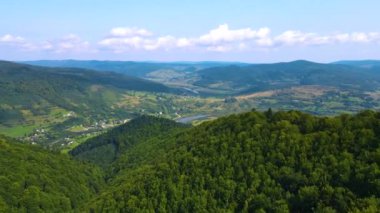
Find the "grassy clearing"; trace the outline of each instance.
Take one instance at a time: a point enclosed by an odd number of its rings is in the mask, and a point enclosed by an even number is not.
[[[68,131],[76,133],[78,132],[82,132],[87,130],[87,128],[86,128],[81,125],[77,125],[73,126],[71,128],[67,129]]]
[[[0,126],[0,134],[2,134],[11,137],[22,137],[31,133],[35,130],[34,129],[38,128],[38,125],[20,125],[18,126],[12,127],[8,127]]]

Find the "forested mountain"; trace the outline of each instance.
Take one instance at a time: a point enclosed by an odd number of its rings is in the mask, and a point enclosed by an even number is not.
[[[142,91],[168,91],[168,88],[163,85],[133,77],[118,74],[111,72],[94,72],[89,69],[71,68],[51,68],[39,66],[35,66],[16,63],[4,61],[0,61],[0,65],[2,77],[3,78],[9,77],[9,80],[13,80],[13,78],[20,77],[26,78],[28,77],[32,78],[31,81],[34,80],[43,75],[45,79],[50,79],[54,77],[59,77],[63,80],[71,80],[75,86],[80,83],[84,83],[83,87],[92,84],[102,84],[112,86],[118,88]],[[54,82],[50,82],[55,84],[56,78]],[[65,85],[60,85],[63,87]]]
[[[169,92],[169,88],[160,84],[136,78],[114,73],[108,73],[96,72],[88,70],[68,68],[49,68],[25,65],[2,61],[0,64],[0,92],[2,96],[1,102],[2,106],[7,105],[13,107],[18,106],[31,108],[35,105],[44,103],[62,107],[68,109],[73,110],[77,108],[91,108],[91,105],[101,105],[103,100],[99,100],[101,95],[99,91],[105,90],[109,90],[116,93],[120,90],[153,91],[158,92]]]
[[[188,63],[184,62],[168,63],[113,61],[86,61],[64,60],[62,61],[31,61],[26,63],[38,65],[60,67],[74,67],[85,68],[103,71],[114,71],[128,75],[140,77],[152,80],[182,88],[190,88],[195,91],[205,95],[232,95],[288,88],[299,86],[315,85],[327,87],[332,87],[340,89],[352,89],[360,91],[371,91],[380,88],[380,69],[379,62],[371,60],[363,61],[341,61],[328,64],[316,63],[302,60],[290,62],[267,64],[251,64],[232,62],[208,62]]]
[[[197,86],[213,88],[217,85],[221,88],[237,92],[244,93],[277,89],[288,88],[294,86],[314,85],[329,86],[345,89],[355,89],[367,91],[380,88],[380,69],[376,68],[368,69],[352,66],[337,64],[323,64],[306,61],[295,61],[287,63],[263,64],[244,66],[232,66],[211,68],[202,70],[199,74],[199,80],[194,83]]]
[[[38,61],[29,61],[21,62],[27,64],[43,66],[52,67],[61,67],[82,68],[94,70],[105,71],[109,71],[121,73],[131,76],[142,77],[147,77],[149,73],[161,70],[170,70],[184,72],[191,72],[202,69],[212,67],[229,65],[230,64],[242,64],[244,63],[224,62],[166,62],[168,63],[160,62],[146,62],[124,61],[99,61],[93,60],[89,61],[73,60],[42,60]]]
[[[198,116],[208,118],[218,117],[255,108],[262,110],[269,108],[288,110],[293,109],[320,115],[335,115],[339,113],[354,113],[366,109],[378,109],[380,105],[380,69],[376,66],[364,68],[349,65],[335,64],[322,64],[305,61],[296,61],[287,63],[265,64],[248,64],[223,62],[185,62],[169,63],[106,61],[40,61],[34,62],[54,66],[80,66],[102,70],[109,69],[120,73],[84,70],[77,68],[50,68],[4,62],[0,63],[0,93],[3,94],[0,103],[0,133],[15,137],[20,137],[33,143],[38,142],[55,149],[70,148],[108,128],[118,125],[141,114],[160,115],[167,118],[176,119]],[[145,80],[127,76],[123,70],[127,70],[138,76],[141,74]],[[150,79],[162,83],[155,83],[145,79]]]
[[[156,83],[136,78],[114,73],[110,73],[96,72],[88,70],[69,68],[49,68],[25,65],[2,61],[0,64],[0,92],[2,95],[1,103],[12,106],[29,106],[41,102],[45,102],[71,109],[81,106],[77,103],[86,104],[95,104],[100,101],[96,99],[96,92],[103,88],[115,91],[120,90],[152,91],[159,92],[169,92],[169,88],[163,85]]]
[[[376,212],[380,207],[380,147],[380,113],[367,110],[356,115],[342,115],[334,117],[318,117],[296,111],[276,112],[269,111],[262,113],[257,111],[225,117],[193,127],[186,126],[167,119],[148,116],[139,117],[108,131],[102,129],[68,153],[75,159],[2,137],[0,145],[0,171],[0,208],[8,212],[31,211],[130,212],[143,210],[161,212],[227,211],[238,212],[254,212],[258,211],[275,212]],[[158,92],[167,94],[173,90],[163,85],[114,73],[105,73],[74,68],[47,68],[4,62],[0,62],[0,91],[3,95],[0,101],[0,126],[15,125],[33,117],[40,124],[53,117],[62,127],[53,130],[59,132],[68,128],[64,123],[70,120],[96,116],[128,115],[125,109],[135,107],[143,101],[146,107],[156,102],[170,101],[179,105],[168,105],[163,111],[183,112],[194,99],[184,96],[149,95]],[[322,88],[308,88],[319,100],[314,106],[344,94],[348,104],[359,101],[346,94],[368,94],[375,102],[379,83],[377,68],[360,68],[352,66],[335,64],[318,64],[304,61],[283,64],[215,67],[197,71],[195,84],[202,88],[215,87],[238,94],[309,85],[318,85]],[[251,96],[238,96],[223,100],[224,105],[217,105],[217,100],[208,99],[210,106],[238,106]],[[124,92],[129,90],[142,91],[137,94]],[[280,101],[279,91],[272,96]],[[91,129],[79,126],[87,134]],[[197,102],[194,107],[205,106]],[[322,91],[319,95],[313,90]]]
[[[103,174],[101,170],[92,165],[80,163],[69,158],[68,156],[47,151],[35,146],[25,145],[6,137],[0,136],[0,212],[71,212],[92,197],[101,190],[104,185]]]
[[[186,130],[186,129],[153,141],[162,147],[168,144],[163,152],[154,152],[149,143],[144,143],[127,148],[127,152],[120,156],[118,162],[110,164],[111,169],[116,170],[115,175],[109,180],[107,189],[98,197],[83,208],[106,212],[124,211],[133,212],[141,210],[163,212],[191,212],[202,211],[221,212],[225,211],[244,212],[336,212],[376,212],[380,207],[380,172],[379,168],[380,158],[380,113],[365,111],[354,116],[342,115],[335,117],[317,117],[295,111],[273,113],[269,109],[266,113],[252,112],[226,117]],[[148,155],[142,151],[153,152],[148,161],[133,161],[138,154]],[[125,141],[117,138],[124,133],[114,132],[112,138],[118,141]]]
[[[110,72],[102,72],[73,68],[50,68],[20,64],[10,62],[0,61],[0,132],[5,133],[16,131],[12,128],[25,126],[25,129],[49,128],[53,125],[62,123],[74,118],[78,119],[82,119],[82,123],[89,119],[96,120],[106,119],[113,116],[114,118],[125,119],[130,112],[118,107],[126,92],[136,91],[151,92],[161,92],[165,93],[175,91],[161,84],[137,78]]]
[[[380,112],[365,111],[355,115],[342,115],[334,117],[318,117],[296,111],[282,112],[273,112],[269,110],[263,113],[256,111],[225,117],[190,128],[163,119],[144,116],[132,121],[130,125],[124,125],[86,142],[70,154],[87,153],[82,158],[102,165],[107,174],[103,183],[102,174],[95,166],[73,161],[66,156],[45,151],[37,147],[20,144],[7,138],[2,138],[0,144],[0,164],[2,173],[0,175],[0,208],[8,212],[30,211],[63,212],[71,211],[88,212],[137,212],[142,211],[165,212],[299,212],[377,212],[380,208],[380,146]],[[117,144],[121,147],[116,156],[112,153],[112,161],[97,160],[94,155],[109,155],[105,144]]]
[[[71,150],[70,154],[77,158],[97,164],[101,166],[106,167],[119,158],[124,153],[132,147],[141,143],[147,143],[145,142],[160,139],[165,140],[167,136],[173,133],[186,128],[187,126],[168,119],[161,118],[150,116],[141,116],[127,123],[117,127],[107,132],[106,133],[90,139]],[[149,144],[150,147],[153,144]]]

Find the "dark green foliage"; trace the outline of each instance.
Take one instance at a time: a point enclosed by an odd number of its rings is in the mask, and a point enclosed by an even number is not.
[[[275,112],[270,109],[262,113],[256,111],[222,118],[191,128],[187,128],[172,121],[155,117],[143,116],[85,143],[74,151],[79,156],[104,166],[107,170],[106,187],[102,187],[102,173],[94,167],[72,160],[65,156],[42,150],[38,147],[24,145],[5,137],[0,140],[0,211],[11,212],[68,212],[72,211],[85,212],[378,212],[380,208],[380,112],[365,111],[355,115],[342,115],[335,117],[318,117],[296,111],[282,112]],[[104,162],[103,158],[112,159]],[[113,143],[114,150],[109,148]],[[106,157],[111,153],[111,158]]]
[[[90,161],[101,166],[106,167],[115,160],[123,153],[131,147],[139,143],[144,142],[153,138],[163,138],[177,129],[181,129],[186,126],[168,119],[167,119],[144,115],[132,120],[125,124],[117,127],[111,130],[106,133],[91,139],[71,150],[69,153],[79,159]]]
[[[93,166],[73,161],[66,156],[60,154],[52,153],[35,146],[25,145],[11,139],[0,136],[0,212],[70,212],[77,208],[100,191],[103,185],[103,174],[99,169]]]
[[[140,162],[138,166],[128,167],[129,160],[122,161],[123,171],[119,172],[110,182],[110,187],[100,196],[87,205],[86,209],[107,212],[136,212],[140,211],[165,212],[296,212],[377,212],[380,208],[380,172],[379,168],[380,158],[380,113],[366,111],[354,116],[344,115],[333,117],[317,117],[295,111],[285,112],[273,112],[269,109],[267,113],[251,112],[222,118],[167,137],[161,140],[161,144],[168,143],[172,144],[149,161]],[[132,146],[120,159],[129,159],[149,144],[142,143],[144,147]],[[146,149],[148,153],[152,149]]]

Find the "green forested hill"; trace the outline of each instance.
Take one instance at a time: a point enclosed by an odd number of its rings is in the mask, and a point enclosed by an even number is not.
[[[0,212],[71,212],[99,192],[104,184],[101,170],[93,166],[71,160],[68,156],[52,153],[35,146],[25,145],[6,137],[0,136]]]
[[[270,109],[266,113],[252,112],[226,117],[180,132],[162,139],[161,144],[169,143],[174,144],[148,161],[143,161],[137,166],[128,167],[129,160],[138,153],[142,153],[143,147],[133,146],[119,159],[125,159],[122,164],[123,168],[108,182],[109,186],[101,195],[85,205],[85,209],[97,212],[136,212],[140,211],[171,212],[311,212],[378,212],[380,208],[380,172],[379,168],[380,158],[380,113],[366,111],[354,116],[344,115],[333,117],[316,117],[296,111],[274,113]],[[149,143],[143,145],[149,148]],[[147,148],[147,152],[153,151]]]
[[[10,113],[16,114],[21,112],[9,110],[8,108],[24,108],[38,111],[40,109],[35,109],[39,105],[45,105],[56,106],[75,111],[82,110],[102,112],[102,108],[107,107],[107,98],[112,99],[112,96],[117,96],[121,91],[127,90],[163,92],[168,92],[169,88],[160,84],[136,78],[114,73],[105,73],[73,68],[48,68],[17,64],[9,62],[0,62],[0,93],[2,97],[0,101],[0,110],[4,111],[0,116],[0,121],[3,123],[11,122],[8,119]],[[105,97],[103,92],[109,93],[109,97]]]
[[[158,139],[165,140],[171,134],[177,131],[184,129],[186,126],[168,119],[161,118],[150,116],[141,116],[111,130],[106,133],[90,139],[71,150],[69,153],[79,159],[92,162],[101,166],[106,167],[119,158],[122,154],[130,149],[134,146],[141,146],[139,143],[145,144],[144,148],[146,152],[149,147],[153,146],[153,141]]]
[[[130,77],[120,74],[108,72],[107,73],[74,68],[48,68],[0,61],[0,133],[18,137],[30,134],[37,129],[52,129],[52,126],[62,126],[52,130],[52,134],[55,134],[79,124],[100,122],[100,120],[115,119],[121,120],[130,116],[132,110],[126,110],[121,106],[125,93],[133,91],[156,92],[171,92],[172,90],[164,85],[133,77]]]
[[[182,72],[190,72],[206,68],[219,66],[223,66],[231,64],[242,64],[244,63],[222,62],[166,62],[168,63],[160,62],[148,62],[126,61],[116,61],[80,60],[42,60],[38,61],[30,61],[20,62],[23,63],[40,66],[53,67],[61,67],[82,68],[94,70],[105,71],[111,71],[125,74],[130,76],[143,77],[147,77],[150,73],[161,70],[170,70]]]
[[[112,71],[134,76],[146,78],[152,78],[160,82],[170,83],[177,86],[188,87],[205,94],[227,94],[227,95],[253,92],[285,88],[294,86],[311,85],[330,86],[339,88],[343,88],[369,90],[380,87],[379,61],[341,61],[329,64],[317,63],[301,60],[281,63],[263,64],[252,64],[220,62],[176,63],[130,62],[132,61],[84,61],[68,60],[56,61],[36,61],[24,62],[31,64],[52,67],[71,67],[84,68],[103,71]],[[178,77],[165,76],[164,71],[170,71]],[[169,81],[164,81],[168,78],[172,79]]]
[[[294,86],[311,85],[330,86],[342,89],[352,89],[368,91],[380,88],[380,73],[378,68],[374,67],[370,69],[366,69],[354,66],[339,64],[324,64],[305,61],[301,60],[287,63],[261,64],[245,66],[233,66],[213,67],[199,71],[199,79],[193,84],[203,87],[212,88],[216,87],[233,91],[236,93],[245,93],[269,90],[287,88]]]
[[[102,165],[107,174],[104,179],[100,170],[93,166],[72,160],[66,156],[49,152],[34,146],[24,145],[1,136],[0,149],[0,210],[7,212],[137,212],[145,211],[150,212],[378,212],[380,208],[380,112],[365,111],[355,115],[342,115],[334,117],[318,117],[296,111],[282,112],[273,112],[269,110],[263,113],[254,111],[222,118],[189,128],[164,119],[144,116],[88,141],[73,152],[84,159]],[[103,147],[107,144],[118,144],[120,151],[111,154],[111,161],[103,161],[103,157],[110,153]]]

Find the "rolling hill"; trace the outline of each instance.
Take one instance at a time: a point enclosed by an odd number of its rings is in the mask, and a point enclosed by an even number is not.
[[[252,64],[232,62],[202,62],[194,63],[184,62],[168,63],[113,61],[86,61],[64,60],[62,61],[30,61],[25,63],[47,66],[62,67],[73,67],[86,68],[103,71],[112,71],[148,79],[174,86],[189,89],[204,95],[216,95],[221,96],[242,94],[263,91],[288,88],[298,86],[312,85],[336,87],[340,89],[371,90],[379,88],[380,84],[380,71],[379,62],[374,60],[360,61],[341,61],[328,64],[316,63],[302,60],[290,62],[267,64]]]
[[[147,140],[151,143],[158,138],[164,139],[169,135],[186,128],[187,126],[168,119],[160,118],[146,115],[134,119],[127,123],[119,126],[99,136],[92,138],[72,149],[69,153],[78,159],[88,161],[103,167],[107,167],[132,147],[136,146],[140,146],[141,143],[145,144]],[[160,147],[156,147],[156,149],[160,149]],[[152,144],[148,145],[152,147]],[[144,151],[147,151],[146,147]]]
[[[26,145],[3,136],[0,136],[0,212],[72,212],[85,202],[96,195],[100,191],[104,185],[103,173],[100,169],[92,165],[80,163],[71,159],[65,155],[50,152],[36,146]]]
[[[166,212],[304,212],[377,212],[380,208],[380,174],[379,169],[380,157],[379,112],[365,111],[355,115],[341,115],[334,117],[318,117],[296,111],[268,112],[251,112],[225,117],[190,128],[165,119],[144,116],[131,121],[130,125],[121,126],[86,142],[72,154],[83,160],[90,161],[103,166],[104,172],[94,166],[71,159],[64,155],[44,150],[36,146],[25,145],[5,137],[0,137],[0,210],[8,212],[136,212],[143,211]],[[120,152],[108,152],[107,144],[118,144]],[[110,157],[111,161],[101,161],[106,156]],[[103,158],[93,158],[97,155]]]
[[[176,212],[195,212],[200,211],[221,212],[375,212],[380,209],[379,134],[379,113],[367,111],[354,115],[342,115],[334,117],[317,117],[296,111],[282,112],[268,112],[251,112],[221,118],[195,127],[174,132],[162,138],[149,139],[132,144],[112,162],[108,164],[107,186],[100,195],[82,206],[82,211],[109,212],[134,212],[139,211]],[[124,138],[135,137],[134,132],[140,135],[139,131],[130,131],[122,132],[112,131],[103,137],[118,143],[124,143]],[[100,141],[89,140],[84,148]]]
[[[30,133],[34,129],[51,128],[52,125],[58,125],[63,124],[63,127],[58,126],[57,132],[61,132],[63,128],[68,128],[65,122],[69,124],[73,122],[80,124],[88,122],[98,122],[103,119],[124,119],[132,113],[116,105],[122,100],[124,93],[133,91],[154,92],[168,93],[177,91],[161,84],[137,78],[110,72],[101,72],[75,68],[50,68],[20,64],[10,62],[0,61],[0,132],[13,136],[23,136]]]
[[[237,93],[248,93],[268,90],[288,88],[296,86],[314,85],[335,87],[342,89],[355,89],[363,91],[378,89],[380,86],[380,74],[379,69],[366,69],[353,66],[334,64],[323,64],[306,61],[293,61],[295,62],[268,64],[261,64],[246,66],[233,66],[209,68],[198,72],[199,80],[194,83],[197,86],[209,88],[220,88],[226,90],[231,90]]]
[[[0,102],[0,133],[15,137],[23,137],[33,142],[49,141],[54,143],[54,148],[58,149],[75,146],[87,138],[94,136],[105,129],[122,123],[141,114],[162,115],[167,118],[176,119],[191,116],[203,115],[211,118],[248,110],[255,108],[263,110],[269,108],[290,110],[295,109],[315,114],[326,115],[358,112],[365,109],[380,109],[380,70],[376,66],[364,68],[352,65],[315,63],[307,61],[297,61],[285,63],[265,64],[251,64],[210,62],[188,63],[182,62],[172,63],[96,61],[44,61],[28,62],[50,66],[62,66],[61,68],[44,67],[2,62],[0,68],[1,73],[0,91],[3,96]],[[77,68],[68,68],[64,66],[74,66],[98,69],[94,71]],[[138,76],[144,76],[145,80],[124,75],[128,73]],[[116,72],[108,72],[98,71],[108,69]],[[162,83],[155,83],[145,79],[151,79]]]
[[[202,69],[212,67],[220,66],[224,66],[232,64],[243,64],[245,63],[231,62],[165,62],[146,62],[124,61],[102,61],[92,60],[88,61],[74,60],[41,60],[39,61],[24,61],[20,63],[26,63],[26,64],[42,66],[51,67],[81,68],[102,71],[110,71],[124,74],[126,75],[144,78],[144,77],[148,77],[150,73],[160,71],[167,70],[171,70],[177,72],[193,72]]]

